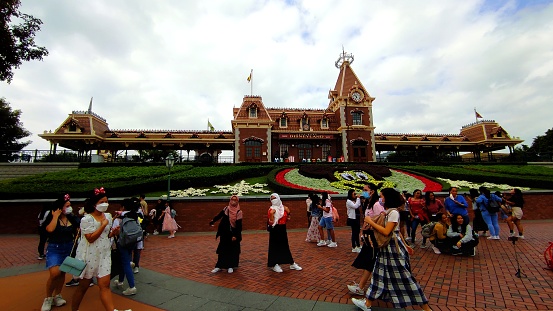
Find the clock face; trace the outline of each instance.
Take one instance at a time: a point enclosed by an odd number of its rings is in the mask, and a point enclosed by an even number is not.
[[[352,99],[357,102],[360,102],[362,98],[362,96],[360,92],[356,91],[357,92],[353,92],[351,96]]]

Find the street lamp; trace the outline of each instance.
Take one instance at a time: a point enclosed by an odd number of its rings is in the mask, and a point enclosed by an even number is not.
[[[173,154],[169,154],[165,161],[166,165],[167,166],[169,170],[168,181],[167,200],[167,202],[170,202],[170,189],[171,171],[172,166],[173,168],[174,163],[174,159],[172,155]]]

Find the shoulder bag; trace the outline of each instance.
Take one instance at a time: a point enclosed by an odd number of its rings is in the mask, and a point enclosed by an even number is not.
[[[69,273],[75,276],[77,276],[81,275],[87,264],[83,261],[70,256],[67,256],[64,260],[60,266],[60,270],[63,272]],[[78,239],[80,234],[80,229],[78,229],[73,246],[72,250],[70,254],[70,255],[73,254],[73,250],[74,250]]]

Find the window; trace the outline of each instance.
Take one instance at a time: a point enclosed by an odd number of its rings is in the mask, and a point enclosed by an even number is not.
[[[321,128],[327,129],[328,127],[328,120],[327,118],[323,118],[321,121]]]
[[[353,121],[353,125],[362,125],[362,113],[360,112],[354,112],[353,114],[352,112]]]
[[[285,155],[288,155],[289,145],[287,144],[280,144],[280,157],[288,157]]]
[[[282,128],[286,128],[287,126],[287,119],[285,118],[280,118],[280,127]]]
[[[300,159],[311,159],[312,157],[312,145],[310,144],[299,144],[297,145],[298,151],[298,155]]]
[[[252,118],[257,118],[257,107],[250,107],[249,110],[249,117]]]
[[[72,123],[69,125],[69,131],[71,132],[75,132],[77,131],[77,127],[76,124]]]
[[[245,142],[246,163],[247,162],[261,162],[261,151],[262,143],[258,141],[253,140],[249,140]]]
[[[332,155],[331,154],[331,146],[328,144],[323,144],[322,147],[322,154],[324,157]]]

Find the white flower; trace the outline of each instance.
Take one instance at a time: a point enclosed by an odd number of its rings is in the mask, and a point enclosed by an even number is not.
[[[523,191],[531,190],[529,189],[531,188],[523,187],[516,187],[505,184],[495,184],[486,182],[480,184],[467,181],[459,180],[453,180],[442,178],[436,178],[442,181],[446,182],[452,186],[452,187],[463,188],[473,188],[477,189],[482,186],[483,186],[489,189],[494,189],[509,190],[514,188],[518,188]]]

